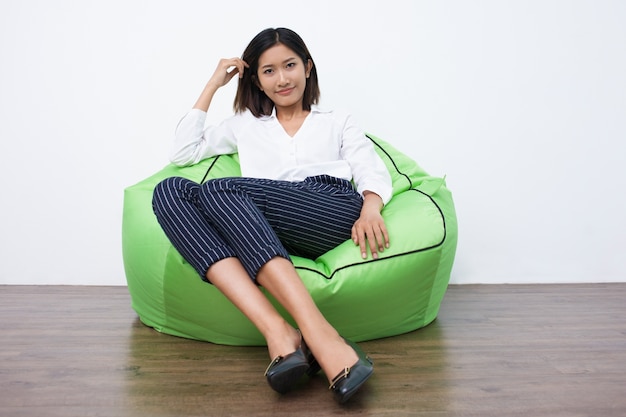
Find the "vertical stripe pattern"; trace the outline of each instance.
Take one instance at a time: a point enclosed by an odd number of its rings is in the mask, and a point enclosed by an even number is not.
[[[360,214],[362,199],[350,182],[325,175],[306,178],[300,182],[238,177],[213,179],[201,185],[187,179],[175,177],[165,179],[154,189],[153,208],[158,221],[173,245],[205,281],[207,269],[214,263],[228,257],[238,257],[251,278],[255,279],[259,269],[272,258],[278,256],[288,259],[290,254],[314,259],[350,238],[352,226]]]

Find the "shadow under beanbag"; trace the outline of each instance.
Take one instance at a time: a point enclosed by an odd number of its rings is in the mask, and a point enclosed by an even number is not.
[[[457,239],[457,223],[452,197],[443,179],[429,176],[412,160],[384,141],[370,135],[373,144],[389,170],[393,181],[393,198],[382,211],[389,233],[391,244],[377,259],[361,259],[360,252],[350,239],[314,260],[292,256],[295,267],[319,308],[332,325],[345,337],[358,342],[405,333],[427,325],[435,319],[448,284],[455,254]],[[122,235],[124,265],[133,307],[143,323],[161,332],[182,337],[230,345],[265,345],[265,340],[253,324],[214,287],[202,281],[195,271],[181,256],[165,236],[152,211],[152,194],[156,184],[167,177],[178,176],[201,182],[214,178],[241,175],[237,154],[216,156],[189,167],[167,166],[153,175],[126,189],[124,195]],[[293,324],[291,317],[265,290],[261,288],[283,316]]]

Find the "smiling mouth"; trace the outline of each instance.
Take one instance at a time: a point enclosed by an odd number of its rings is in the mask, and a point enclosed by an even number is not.
[[[277,94],[282,95],[287,95],[293,91],[294,89],[293,87],[291,88],[284,89],[277,91]]]

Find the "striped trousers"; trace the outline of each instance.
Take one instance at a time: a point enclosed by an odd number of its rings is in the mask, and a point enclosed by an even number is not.
[[[212,179],[202,185],[181,177],[166,178],[156,186],[153,197],[153,209],[159,223],[175,248],[194,268],[203,280],[207,281],[206,272],[213,263],[228,257],[237,257],[254,281],[259,269],[273,257],[282,257],[289,260],[289,254],[313,259],[351,238],[351,227],[359,216],[363,201],[350,182],[326,175],[305,178],[300,182],[238,177]]]

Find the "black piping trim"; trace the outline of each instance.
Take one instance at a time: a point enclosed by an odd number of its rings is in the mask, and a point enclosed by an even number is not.
[[[369,135],[366,134],[366,137],[379,149],[384,153],[393,165],[397,173],[405,178],[409,184],[409,188],[411,189],[413,188],[413,184],[409,176],[406,174],[400,171],[398,167],[393,159],[389,154],[386,149],[385,149]]]
[[[221,156],[222,155],[217,155],[214,160],[210,165],[207,170],[204,176],[200,182],[200,184],[203,184],[205,181],[211,170]]]

